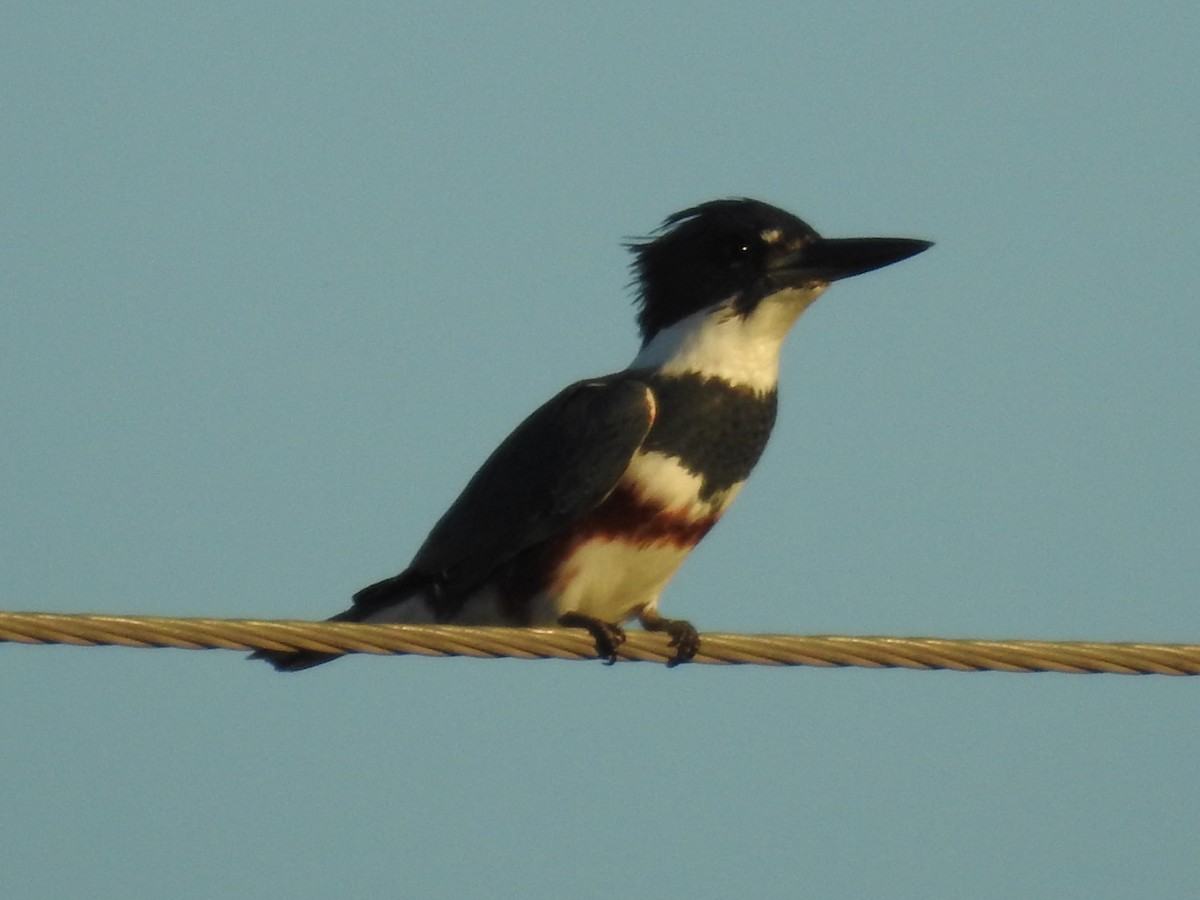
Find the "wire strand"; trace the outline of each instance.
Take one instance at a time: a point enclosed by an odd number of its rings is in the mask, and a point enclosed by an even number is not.
[[[0,642],[153,648],[255,650],[309,650],[323,652],[495,658],[593,660],[596,656],[592,638],[583,629],[386,625],[333,622],[0,612]],[[1200,645],[1061,641],[954,639],[919,637],[871,637],[709,633],[701,636],[701,646],[692,663],[794,666],[887,668],[930,670],[1188,675],[1200,675]],[[675,654],[663,634],[631,631],[617,653],[621,661],[667,662]]]

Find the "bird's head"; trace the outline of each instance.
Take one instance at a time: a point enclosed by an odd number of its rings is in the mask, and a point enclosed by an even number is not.
[[[830,282],[876,269],[912,256],[932,246],[928,241],[903,238],[824,239],[804,221],[780,209],[758,201],[743,198],[714,200],[673,214],[666,219],[655,237],[628,244],[635,257],[633,267],[637,292],[638,322],[644,345],[660,331],[701,310],[722,308],[742,317],[751,316],[763,302],[780,294],[801,309],[822,293]]]

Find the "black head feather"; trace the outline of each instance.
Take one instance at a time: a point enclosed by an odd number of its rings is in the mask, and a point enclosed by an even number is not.
[[[809,241],[820,240],[816,231],[800,219],[780,209],[750,198],[713,200],[676,213],[664,220],[657,236],[627,245],[636,257],[632,265],[637,287],[638,323],[644,343],[662,329],[702,309],[726,302],[744,314],[751,312],[760,299],[779,288],[768,277],[769,263],[783,252],[794,253]]]

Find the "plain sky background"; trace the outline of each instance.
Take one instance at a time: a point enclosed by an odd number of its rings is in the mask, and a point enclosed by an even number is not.
[[[717,196],[749,195],[789,208],[828,235],[904,235],[938,241],[920,258],[836,286],[804,317],[785,350],[779,427],[749,487],[668,590],[662,608],[707,630],[1173,641],[1200,639],[1200,297],[1200,7],[1195,3],[881,3],[327,4],[255,1],[205,4],[8,2],[0,14],[0,607],[12,610],[320,619],[342,608],[355,588],[399,570],[477,465],[517,421],[568,381],[624,367],[636,350],[624,239],[648,233],[670,211]],[[0,890],[6,898],[514,897],[1184,897],[1200,883],[1200,679],[974,674],[355,657],[303,675],[282,676],[235,653],[0,646]]]

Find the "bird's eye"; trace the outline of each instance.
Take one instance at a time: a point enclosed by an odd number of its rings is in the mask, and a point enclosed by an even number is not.
[[[733,266],[744,266],[753,264],[758,256],[758,246],[754,243],[743,238],[735,238],[719,242],[716,248],[716,258],[723,264]]]

